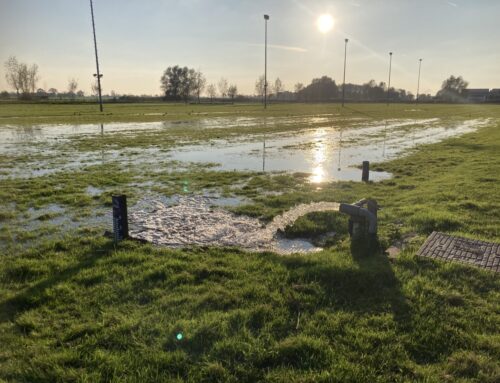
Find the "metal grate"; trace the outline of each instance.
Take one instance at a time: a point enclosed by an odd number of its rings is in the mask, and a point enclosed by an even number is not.
[[[452,236],[438,232],[433,232],[427,239],[418,251],[416,255],[437,259],[448,261],[455,261],[469,264],[496,272],[500,272],[500,244]]]

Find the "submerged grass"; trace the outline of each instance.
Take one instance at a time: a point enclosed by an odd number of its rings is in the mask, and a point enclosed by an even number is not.
[[[500,184],[500,114],[498,108],[444,107],[451,114],[471,113],[495,119],[477,132],[418,148],[404,158],[375,165],[394,174],[393,179],[377,183],[340,182],[316,185],[307,183],[304,174],[217,172],[205,167],[192,167],[183,172],[158,172],[125,168],[115,164],[90,166],[80,171],[59,173],[36,178],[1,180],[0,200],[9,202],[0,208],[0,235],[6,247],[0,267],[0,380],[40,382],[68,381],[305,382],[498,382],[500,378],[500,282],[498,275],[464,265],[438,262],[415,257],[415,251],[430,231],[435,230],[499,242],[500,205],[497,196]],[[116,245],[102,236],[102,229],[81,227],[77,233],[55,234],[45,224],[60,218],[59,213],[33,214],[38,226],[23,236],[22,222],[30,208],[41,209],[55,203],[76,219],[94,215],[95,209],[109,209],[110,194],[125,191],[134,202],[143,192],[130,184],[153,180],[152,190],[164,194],[201,192],[205,189],[251,198],[251,203],[232,209],[267,220],[297,204],[318,201],[351,202],[364,197],[376,198],[380,205],[380,240],[384,247],[410,233],[415,239],[392,263],[384,255],[361,257],[352,251],[345,233],[345,218],[331,213],[317,213],[302,218],[286,231],[290,237],[318,235],[338,228],[339,239],[322,253],[287,257],[242,252],[236,249],[199,248],[174,251],[128,241]],[[103,191],[95,196],[85,192],[88,185]],[[310,106],[323,110],[330,106]]]

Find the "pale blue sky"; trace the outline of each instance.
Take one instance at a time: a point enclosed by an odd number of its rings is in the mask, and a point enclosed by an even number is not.
[[[177,64],[202,69],[209,82],[216,83],[221,76],[236,84],[242,93],[253,93],[255,80],[263,73],[264,12],[269,14],[269,79],[280,77],[289,91],[296,82],[309,83],[312,78],[327,75],[342,83],[344,37],[349,37],[347,82],[362,83],[372,79],[387,82],[389,50],[394,52],[391,84],[415,93],[419,58],[423,58],[421,91],[434,93],[445,78],[452,74],[461,75],[470,82],[470,87],[500,88],[500,0],[346,0],[342,1],[300,0],[94,0],[97,33],[104,92],[114,90],[119,93],[160,94],[159,79],[166,66]],[[20,61],[39,64],[41,79],[38,86],[47,89],[53,86],[61,91],[66,89],[69,77],[77,78],[82,89],[88,93],[95,69],[89,0],[0,0],[0,63],[14,54]],[[324,36],[315,25],[317,16],[329,12],[336,21],[334,29]],[[2,65],[0,69],[0,91],[7,88]]]

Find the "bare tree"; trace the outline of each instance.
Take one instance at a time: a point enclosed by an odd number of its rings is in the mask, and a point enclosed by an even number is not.
[[[228,88],[228,83],[226,79],[225,78],[221,78],[218,83],[218,86],[219,92],[222,98],[224,98],[227,96]]]
[[[5,71],[5,77],[8,84],[15,89],[17,95],[21,94],[27,95],[35,93],[36,85],[39,79],[38,72],[38,68],[37,64],[32,64],[29,68],[27,64],[18,62],[16,56],[12,56],[4,63]]]
[[[198,103],[200,103],[200,96],[204,89],[206,84],[206,79],[202,72],[198,70],[194,73],[193,78],[193,92],[194,94],[197,98]]]
[[[50,88],[48,91],[48,93],[52,96],[56,96],[58,92],[59,91],[55,88]]]
[[[27,70],[27,83],[28,89],[30,93],[34,93],[36,88],[36,85],[39,79],[38,70],[38,65],[36,64],[32,64]]]
[[[78,82],[73,78],[72,78],[68,80],[68,93],[72,96],[74,96],[76,91],[78,87]]]
[[[235,84],[231,84],[228,89],[228,95],[233,101],[236,96],[237,96],[238,90],[236,85]]]
[[[264,97],[265,88],[264,83],[265,85],[265,78],[262,74],[257,80],[255,84],[255,92],[257,96]]]
[[[12,56],[4,63],[5,71],[6,71],[5,76],[7,82],[11,87],[15,89],[17,95],[19,95],[21,87],[20,83],[19,74],[19,64],[16,57]]]
[[[216,96],[217,95],[216,88],[214,84],[209,84],[207,88],[207,93],[210,98],[210,101],[213,102],[213,100]]]
[[[94,96],[98,96],[99,88],[98,83],[96,78],[91,84],[91,94]]]

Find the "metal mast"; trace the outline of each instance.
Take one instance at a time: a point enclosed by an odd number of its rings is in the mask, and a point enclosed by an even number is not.
[[[269,15],[264,14],[265,26],[265,67],[264,86],[264,108],[267,109],[267,90],[268,86],[267,79],[267,23],[269,19]]]
[[[94,1],[90,0],[90,4],[92,21],[93,34],[95,51],[96,63],[96,69],[97,73],[93,75],[93,76],[97,78],[98,86],[98,95],[99,99],[100,111],[103,112],[102,94],[101,89],[101,80],[102,74],[100,74],[98,56],[97,43],[96,39],[95,24],[94,19],[93,2]]]
[[[346,67],[346,58],[347,44],[349,40],[346,37],[345,42],[345,47],[344,66],[343,78],[342,97],[342,107],[344,107],[345,97],[345,85]]]
[[[416,103],[418,103],[419,93],[420,80],[421,70],[422,58],[420,58],[419,61],[419,66],[418,79],[417,88],[416,99]]]
[[[390,86],[391,80],[391,76],[392,62],[392,58],[393,52],[389,52],[390,57],[389,74],[388,84],[387,95],[387,105],[389,105]]]

